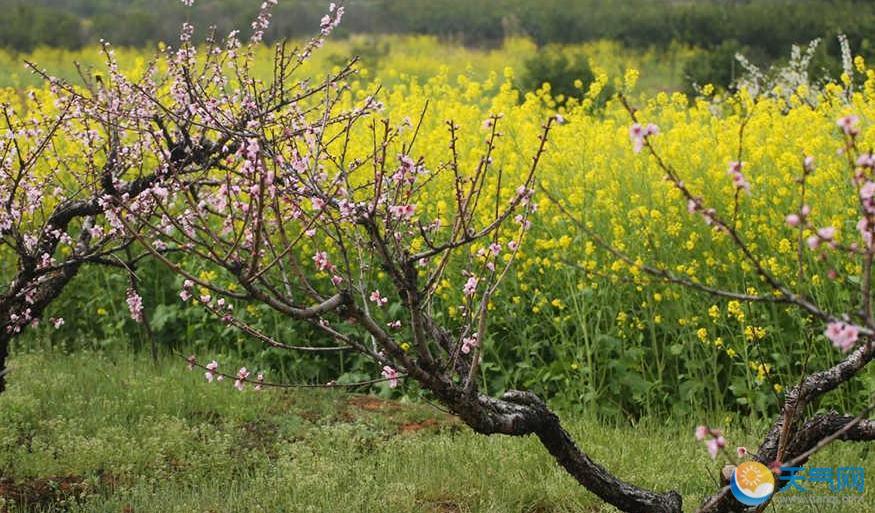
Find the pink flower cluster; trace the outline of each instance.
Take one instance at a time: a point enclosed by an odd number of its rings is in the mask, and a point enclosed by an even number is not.
[[[180,298],[183,302],[187,302],[192,296],[191,292],[195,283],[189,279],[184,280],[182,289],[179,294]]]
[[[378,306],[383,306],[388,303],[388,299],[382,296],[379,290],[375,290],[371,292],[369,297],[370,301],[374,302]]]
[[[836,231],[834,227],[828,226],[827,227],[819,228],[816,233],[808,237],[806,241],[810,249],[814,250],[819,248],[824,242],[830,246],[834,246],[834,239]]]
[[[859,122],[859,117],[855,115],[849,115],[841,118],[837,121],[837,125],[841,128],[845,135],[851,137],[855,137],[859,134],[859,130],[858,126]]]
[[[398,374],[396,370],[390,366],[387,365],[383,367],[381,374],[387,380],[390,388],[396,388],[398,384]]]
[[[473,348],[475,348],[479,346],[478,334],[475,333],[473,336],[463,338],[462,342],[461,351],[464,354],[469,354]]]
[[[824,332],[824,334],[832,343],[837,348],[846,353],[853,348],[859,338],[859,327],[843,322],[830,322]]]
[[[234,385],[239,391],[243,391],[245,387],[245,383],[251,373],[245,367],[241,367],[238,371],[236,375],[236,379]]]
[[[633,150],[636,154],[641,152],[648,137],[659,133],[659,128],[657,125],[650,123],[644,126],[638,123],[634,123],[630,128],[629,132],[630,138],[633,144]]]
[[[204,374],[206,380],[211,383],[215,380],[218,381],[222,381],[224,378],[224,376],[218,373],[219,364],[214,360],[205,365],[206,372]]]
[[[472,296],[475,294],[479,281],[479,279],[475,276],[470,276],[466,282],[463,287],[463,294],[466,296]]]
[[[808,205],[803,205],[799,213],[790,214],[786,216],[785,221],[787,225],[793,228],[799,227],[800,225],[804,225],[804,223],[811,210]]]
[[[132,319],[138,323],[142,323],[144,319],[143,316],[143,302],[141,296],[132,288],[128,288],[126,294],[126,300]]]
[[[750,193],[750,185],[742,172],[743,164],[742,162],[732,161],[729,165],[727,173],[731,177],[734,187],[738,190],[744,190]]]
[[[703,425],[698,425],[695,431],[695,436],[698,441],[704,441],[708,452],[712,459],[716,459],[718,452],[726,446],[726,441],[720,430],[710,428]]]

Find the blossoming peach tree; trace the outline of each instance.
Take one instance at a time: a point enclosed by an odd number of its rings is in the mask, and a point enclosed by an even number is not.
[[[557,462],[589,490],[625,511],[678,511],[680,495],[647,491],[620,481],[581,451],[543,400],[528,391],[509,391],[496,398],[481,391],[479,370],[486,343],[490,300],[511,267],[530,223],[535,174],[555,118],[547,118],[529,163],[522,169],[506,169],[495,161],[502,116],[492,116],[483,124],[486,135],[481,157],[472,168],[464,168],[458,147],[459,126],[448,121],[448,162],[431,168],[414,156],[419,123],[404,121],[397,125],[377,117],[381,105],[372,97],[356,100],[348,92],[345,80],[352,67],[315,84],[294,74],[342,18],[343,9],[332,4],[319,36],[294,51],[278,46],[272,78],[255,78],[251,54],[266,27],[273,2],[265,2],[249,44],[241,47],[236,35],[196,48],[188,30],[169,60],[169,95],[116,76],[113,80],[154,113],[164,115],[162,125],[139,132],[147,140],[182,140],[184,155],[210,149],[209,164],[182,171],[168,165],[136,196],[117,189],[102,196],[126,235],[181,277],[180,300],[195,304],[268,346],[297,352],[354,351],[373,362],[375,379],[395,388],[403,379],[414,383],[480,434],[536,435]],[[244,304],[263,304],[294,322],[307,323],[323,335],[305,346],[274,338],[247,321]],[[208,381],[229,380],[239,389],[288,386],[244,367],[226,372],[218,361],[200,361],[191,355],[188,367],[201,369]],[[451,320],[435,297],[439,286],[459,282],[460,315]],[[437,189],[453,198],[437,211],[422,200]],[[365,154],[350,154],[352,137],[367,137],[371,144]],[[134,114],[125,124],[146,125],[146,119]],[[316,386],[340,386],[329,381]]]
[[[193,108],[182,85],[190,79],[189,54],[168,55],[166,71],[159,71],[159,55],[135,81],[122,75],[112,49],[107,43],[103,48],[107,76],[80,68],[81,82],[75,85],[54,77],[28,62],[31,71],[46,80],[47,91],[29,92],[20,105],[0,104],[5,129],[0,138],[0,249],[4,263],[4,285],[0,294],[0,392],[5,388],[5,363],[11,340],[29,326],[38,324],[45,310],[79,272],[83,264],[102,264],[126,270],[132,279],[125,298],[135,320],[143,322],[142,301],[137,290],[135,266],[146,253],[135,254],[134,238],[126,234],[118,213],[120,204],[138,197],[166,194],[159,184],[168,177],[214,167],[235,150],[230,138],[213,140],[199,138],[190,112]],[[229,112],[223,122],[232,127],[246,123],[237,113]],[[64,322],[63,317],[48,319],[58,329]],[[154,100],[161,95],[170,100],[161,104]],[[190,35],[189,26],[183,32],[183,40]]]

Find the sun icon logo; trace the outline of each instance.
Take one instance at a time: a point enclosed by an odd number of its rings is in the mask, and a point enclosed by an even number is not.
[[[771,471],[764,465],[758,462],[752,461],[748,461],[742,463],[736,467],[731,477],[730,484],[731,490],[735,498],[744,505],[750,506],[754,506],[762,504],[773,494],[775,486],[775,480]]]

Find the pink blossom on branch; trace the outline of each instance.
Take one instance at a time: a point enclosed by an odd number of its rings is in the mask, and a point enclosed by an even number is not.
[[[859,329],[857,326],[843,322],[830,322],[824,332],[824,335],[829,339],[836,348],[846,352],[853,348],[859,338]]]
[[[398,384],[398,372],[392,367],[387,365],[383,367],[381,374],[387,380],[390,388],[396,388]]]
[[[837,124],[847,136],[854,137],[859,134],[859,130],[857,126],[859,122],[859,117],[855,115],[849,115],[841,118],[837,120]]]
[[[659,129],[657,125],[650,123],[643,127],[640,123],[635,123],[630,127],[629,132],[630,138],[633,144],[633,151],[636,153],[640,153],[644,146],[646,139],[651,136],[659,133]]]
[[[383,306],[388,303],[388,299],[382,296],[379,290],[375,290],[371,292],[369,297],[370,301],[374,303],[378,306]]]
[[[204,373],[205,379],[209,382],[213,382],[215,378],[217,381],[222,381],[223,376],[217,374],[217,371],[219,364],[214,360],[205,365],[206,372]]]
[[[131,318],[138,323],[143,323],[143,304],[141,296],[132,288],[128,288],[126,294],[126,302],[130,312]]]
[[[245,383],[251,373],[244,367],[242,367],[237,371],[234,387],[238,389],[239,391],[243,391],[245,387]]]
[[[466,282],[463,287],[463,294],[466,296],[472,296],[475,294],[479,281],[477,277],[471,275]]]
[[[742,172],[743,164],[742,162],[732,161],[729,166],[728,173],[732,180],[734,187],[739,190],[743,189],[749,193],[750,191],[750,185]]]
[[[469,337],[463,338],[462,343],[461,349],[460,349],[463,354],[469,354],[473,348],[478,347],[479,343],[478,339],[478,335],[476,333]]]
[[[723,436],[718,436],[707,441],[706,442],[707,451],[712,459],[716,459],[716,457],[720,449],[724,448],[726,444],[726,441]]]

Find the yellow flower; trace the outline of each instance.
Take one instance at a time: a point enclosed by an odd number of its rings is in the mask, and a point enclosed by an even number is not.
[[[779,394],[783,392],[784,388],[781,384],[777,383],[776,382],[773,386],[774,391]]]
[[[727,308],[728,313],[736,318],[739,322],[743,322],[745,318],[745,314],[743,310],[739,301],[733,300],[728,303]]]
[[[712,319],[716,320],[720,318],[721,313],[720,309],[717,305],[713,305],[708,309],[708,314]]]

